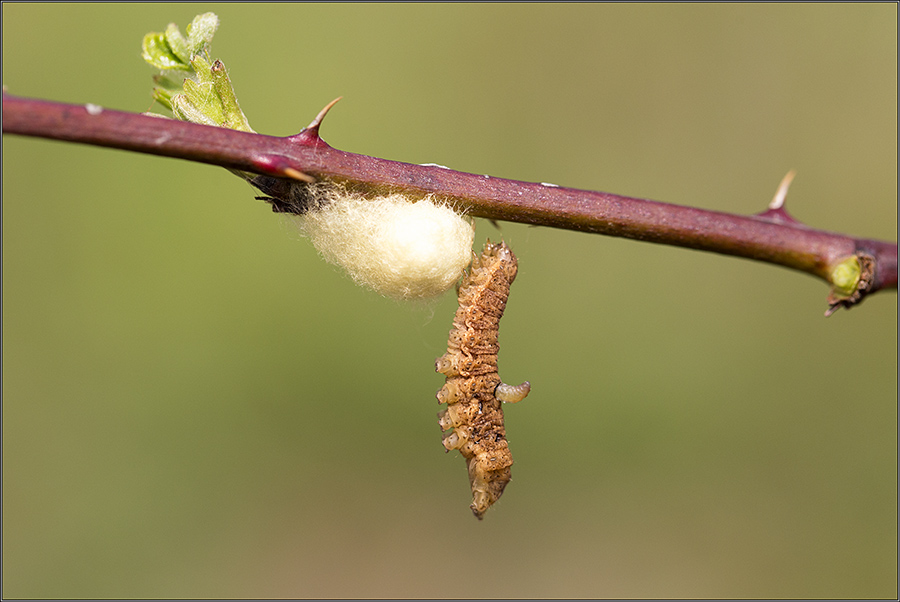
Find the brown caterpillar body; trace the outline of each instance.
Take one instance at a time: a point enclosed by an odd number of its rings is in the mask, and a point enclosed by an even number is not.
[[[480,520],[489,507],[498,500],[511,477],[512,458],[505,435],[502,401],[515,402],[524,398],[530,389],[530,383],[513,386],[502,383],[497,372],[498,336],[499,322],[505,309],[510,287],[517,274],[517,259],[505,243],[493,244],[488,241],[481,256],[474,258],[469,272],[459,286],[458,297],[459,305],[448,340],[448,351],[436,361],[436,370],[447,377],[446,383],[437,394],[439,403],[448,403],[448,408],[439,414],[439,424],[444,432],[443,443],[447,451],[457,448],[466,460],[473,497],[471,509]]]

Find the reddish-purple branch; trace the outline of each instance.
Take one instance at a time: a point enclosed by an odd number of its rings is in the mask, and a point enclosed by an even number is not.
[[[878,289],[897,289],[897,243],[857,238],[809,228],[791,219],[782,208],[769,210],[755,216],[742,216],[620,196],[459,172],[435,166],[414,165],[340,151],[327,145],[318,135],[318,126],[324,112],[302,133],[289,137],[273,137],[87,106],[19,98],[3,94],[3,132],[71,141],[198,161],[247,172],[287,178],[332,178],[358,187],[376,190],[399,190],[413,195],[438,194],[473,216],[596,233],[716,252],[769,262],[797,269],[829,280],[830,268],[850,256],[858,256],[868,271],[866,283],[855,299],[832,302],[848,307]]]

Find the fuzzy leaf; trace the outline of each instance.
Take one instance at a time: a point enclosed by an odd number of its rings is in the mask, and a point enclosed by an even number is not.
[[[224,65],[221,61],[216,61],[212,66],[210,70],[213,80],[213,84],[220,102],[225,119],[222,125],[229,128],[249,132],[253,132],[246,117],[240,108],[231,83]]]
[[[169,70],[173,69],[182,70],[188,70],[191,68],[189,63],[182,62],[169,45],[166,40],[166,34],[160,33],[149,33],[143,37],[142,48],[142,55],[145,61],[157,68],[164,70]]]
[[[189,50],[192,56],[201,53],[210,43],[218,27],[219,23],[218,17],[214,13],[208,12],[195,17],[186,29],[188,37],[187,44]]]
[[[177,25],[171,22],[167,27],[165,34],[165,38],[168,45],[171,49],[173,53],[179,60],[182,64],[190,64],[191,53],[188,47],[188,42],[181,33]]]

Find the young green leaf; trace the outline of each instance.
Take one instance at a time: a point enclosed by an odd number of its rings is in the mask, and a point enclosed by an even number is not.
[[[173,112],[174,116],[180,120],[244,131],[253,132],[237,101],[232,85],[222,61],[209,62],[209,45],[218,27],[218,17],[213,13],[205,13],[195,17],[187,27],[185,37],[174,23],[168,25],[165,33],[150,33],[143,38],[142,55],[147,62],[164,72],[154,77],[156,85],[153,91],[154,99]]]
[[[219,23],[218,17],[213,13],[209,12],[196,16],[186,29],[188,35],[187,46],[191,56],[199,54],[208,47],[218,27]]]
[[[190,65],[181,61],[167,42],[167,37],[165,33],[149,33],[143,37],[142,48],[142,57],[150,64],[160,69],[165,70],[177,69],[178,70],[190,70]]]

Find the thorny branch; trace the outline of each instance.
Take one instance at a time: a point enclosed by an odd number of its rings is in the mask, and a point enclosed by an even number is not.
[[[324,178],[336,180],[363,191],[400,191],[415,196],[437,194],[472,216],[609,235],[721,253],[782,265],[815,275],[834,285],[826,316],[840,307],[850,308],[867,295],[882,289],[897,289],[897,243],[865,239],[813,229],[796,221],[784,209],[783,200],[789,180],[784,183],[769,208],[757,215],[743,216],[621,196],[460,172],[434,165],[416,165],[349,153],[332,148],[319,137],[319,127],[331,104],[306,128],[294,136],[274,137],[105,109],[92,105],[75,105],[15,97],[3,93],[3,132],[97,145],[202,162],[263,176],[250,180],[274,199],[275,210],[289,210],[289,180],[313,181]],[[840,290],[835,271],[852,261],[859,273],[849,290]]]

